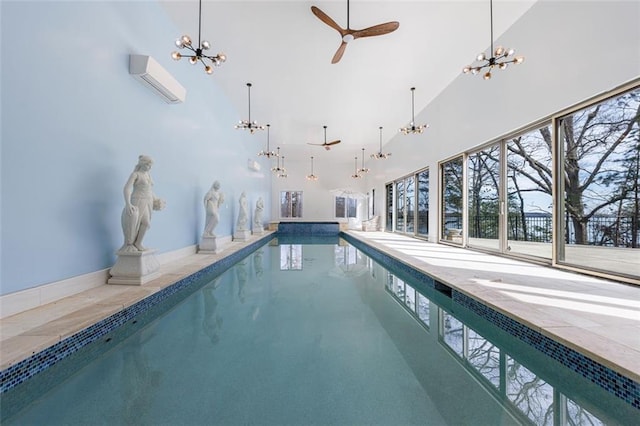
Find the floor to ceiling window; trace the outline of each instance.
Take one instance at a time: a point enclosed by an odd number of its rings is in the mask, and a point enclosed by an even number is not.
[[[525,132],[511,137],[506,141],[507,181],[507,251],[512,253],[551,259],[552,253],[552,210],[553,206],[552,191],[552,140],[551,125],[548,123]]]
[[[405,232],[405,216],[406,212],[405,197],[405,191],[404,180],[400,180],[395,183],[395,198],[396,202],[395,207],[395,232]]]
[[[405,179],[405,232],[410,233],[414,233],[415,225],[415,215],[416,211],[415,206],[416,204],[415,199],[416,195],[415,188],[415,180],[414,176],[410,176]]]
[[[558,204],[558,263],[640,277],[640,232],[639,228],[640,194],[640,87],[636,87],[596,103],[590,103],[556,119],[556,126],[558,137],[558,183],[561,200]]]
[[[441,231],[440,238],[458,244],[462,244],[462,231],[463,225],[462,221],[463,213],[463,158],[461,156],[440,164],[440,168],[442,187],[441,198],[442,202],[441,211]]]
[[[389,183],[385,185],[386,204],[385,202],[386,207],[385,218],[386,218],[385,223],[385,231],[393,231],[393,217],[394,211],[393,204],[394,200],[393,193],[393,183]]]
[[[498,250],[500,246],[499,234],[500,220],[500,144],[494,144],[468,156],[467,166],[468,233],[468,245]]]
[[[417,235],[424,237],[428,237],[429,233],[429,169],[421,170],[416,174],[417,182]]]

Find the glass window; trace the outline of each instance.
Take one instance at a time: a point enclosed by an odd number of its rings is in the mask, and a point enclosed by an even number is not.
[[[404,232],[405,230],[404,224],[405,216],[405,201],[404,180],[396,181],[396,224],[395,231]]]
[[[557,122],[560,146],[562,197],[561,212],[559,220],[559,262],[591,268],[638,276],[638,265],[640,261],[640,231],[639,227],[640,195],[640,87],[560,118]]]
[[[507,251],[550,259],[552,254],[552,154],[551,150],[552,142],[551,125],[546,125],[535,130],[510,138],[506,144],[507,172]]]
[[[393,185],[394,184],[390,183],[386,185],[386,212],[385,231],[393,231]]]
[[[441,208],[442,220],[442,229],[441,238],[445,240],[460,244],[462,243],[463,186],[463,161],[462,156],[441,164],[442,180],[442,204]]]
[[[469,245],[497,250],[499,249],[500,205],[499,193],[500,187],[500,145],[494,145],[479,152],[469,155],[467,163],[468,189],[468,227]]]
[[[302,218],[302,191],[282,191],[280,198],[280,212],[282,218]]]
[[[415,180],[414,176],[410,176],[405,179],[405,191],[406,195],[405,208],[406,221],[405,226],[405,231],[409,233],[414,233],[415,215]]]
[[[335,216],[342,218],[346,217],[353,218],[357,217],[357,199],[349,197],[335,197]]]
[[[341,217],[341,218],[345,217],[346,209],[346,198],[344,197],[335,197],[335,216],[337,217]]]
[[[417,188],[417,234],[421,236],[428,236],[429,230],[429,170],[423,170],[417,174],[417,179],[418,183]]]

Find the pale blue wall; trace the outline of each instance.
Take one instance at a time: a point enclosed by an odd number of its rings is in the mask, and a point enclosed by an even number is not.
[[[1,32],[1,191],[0,213],[1,227],[0,275],[1,295],[110,267],[123,240],[119,221],[123,202],[122,189],[140,154],[151,155],[155,162],[152,172],[156,194],[167,201],[166,210],[155,213],[144,244],[164,253],[198,243],[204,220],[203,197],[214,179],[220,180],[226,199],[217,233],[222,236],[231,235],[240,192],[245,189],[252,207],[260,195],[266,201],[264,222],[270,220],[270,176],[247,170],[247,158],[255,158],[255,141],[232,127],[243,114],[233,109],[215,79],[185,62],[175,63],[169,56],[179,32],[156,2],[69,2],[65,1],[17,2],[3,0],[0,4]],[[187,100],[183,104],[169,105],[128,74],[128,57],[130,53],[151,55],[187,88]]]

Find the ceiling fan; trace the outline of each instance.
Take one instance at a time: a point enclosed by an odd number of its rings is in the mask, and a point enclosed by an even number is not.
[[[311,11],[322,21],[339,32],[342,38],[342,42],[332,59],[332,64],[339,62],[343,55],[347,45],[351,41],[358,38],[383,35],[395,31],[399,26],[399,22],[395,21],[380,24],[360,30],[354,30],[349,27],[349,0],[347,0],[347,27],[344,29],[340,27],[337,23],[321,10],[315,6],[311,6]]]
[[[313,143],[309,143],[307,144],[312,145],[321,146],[325,148],[325,150],[330,150],[332,145],[335,145],[340,143],[342,141],[338,140],[332,141],[331,142],[327,142],[326,137],[326,133],[327,125],[323,126],[324,130],[324,143],[320,144]]]

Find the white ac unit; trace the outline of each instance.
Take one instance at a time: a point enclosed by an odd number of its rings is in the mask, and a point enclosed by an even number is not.
[[[152,57],[144,55],[137,55],[131,54],[129,64],[129,72],[137,79],[150,88],[159,95],[168,103],[179,103],[184,102],[186,95],[186,89],[167,71]]]

